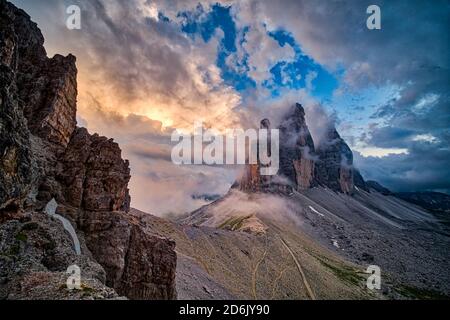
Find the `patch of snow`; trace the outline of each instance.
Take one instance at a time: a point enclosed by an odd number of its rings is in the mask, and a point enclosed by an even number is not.
[[[316,210],[316,209],[311,206],[309,206],[310,210],[322,217],[324,217],[324,215]]]
[[[356,185],[355,188],[357,191],[360,191],[358,187]]]
[[[75,251],[77,255],[80,255],[81,253],[80,243],[76,233],[75,230],[70,222],[70,221],[58,214],[56,214],[56,210],[58,206],[58,205],[55,199],[53,198],[46,206],[44,210],[47,214],[54,218],[58,219],[63,225],[64,229],[71,235],[73,242]]]
[[[336,240],[332,239],[331,238],[333,245],[334,246],[337,248],[340,248],[338,242]]]

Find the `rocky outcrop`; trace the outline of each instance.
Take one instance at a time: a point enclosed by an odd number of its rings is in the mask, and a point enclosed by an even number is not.
[[[240,180],[237,186],[238,186],[239,190],[246,192],[254,192],[263,191],[263,188],[261,180],[260,170],[260,166],[257,164],[249,164],[245,166],[244,171]]]
[[[20,219],[12,219],[0,225],[0,299],[36,299],[40,300],[55,299],[115,299],[119,297],[115,291],[105,285],[106,274],[103,268],[94,260],[90,254],[77,255],[73,249],[73,244],[69,234],[65,232],[63,226],[57,221],[42,213],[34,212],[21,215]],[[67,280],[69,276],[67,272],[68,266],[75,266],[80,267],[80,288],[73,290],[67,287]],[[82,252],[88,252],[83,237],[80,236]]]
[[[315,147],[312,137],[306,124],[304,108],[299,104],[295,104],[280,125],[280,168],[279,173],[295,183],[299,189],[307,189],[314,185],[314,178],[315,164],[314,159]]]
[[[0,173],[0,210],[4,210],[10,207],[14,210],[18,207],[29,191],[30,185],[35,178],[33,166],[33,160],[30,148],[30,136],[23,113],[22,105],[19,105],[16,81],[17,68],[19,59],[19,50],[18,41],[14,26],[15,18],[15,14],[8,8],[5,1],[0,1],[0,164],[1,168]]]
[[[289,192],[294,188],[301,190],[307,189],[316,185],[315,174],[315,151],[313,139],[306,124],[304,108],[299,104],[295,104],[279,126],[280,135],[279,156],[279,170],[276,177],[260,175],[261,163],[246,165],[243,176],[237,183],[241,191],[248,192]],[[270,121],[266,119],[261,121],[261,128],[270,129]]]
[[[107,273],[107,284],[115,289],[121,294],[133,299],[172,299],[176,297],[175,281],[176,261],[175,246],[174,242],[154,235],[147,231],[137,218],[128,215],[124,216],[121,212],[85,212],[80,221],[80,227],[84,232],[88,246],[95,258],[105,269]]]
[[[79,259],[92,261],[103,274],[98,285],[105,283],[122,295],[135,299],[176,299],[175,281],[176,257],[173,242],[146,231],[138,220],[129,215],[130,199],[127,185],[130,179],[129,162],[122,159],[120,147],[112,139],[90,134],[85,128],[76,128],[76,105],[77,91],[75,57],[57,55],[49,60],[43,46],[44,40],[40,31],[27,14],[4,0],[0,0],[0,186],[0,230],[6,230],[2,235],[0,266],[5,266],[6,274],[0,276],[0,291],[2,297],[25,298],[26,292],[16,293],[24,275],[32,282],[34,270],[19,269],[9,259],[19,259],[23,265],[36,263],[36,270],[42,272],[37,276],[55,283],[64,276],[53,272],[63,272],[74,259],[57,258],[68,254],[78,256],[66,238],[66,231],[55,217],[65,218],[71,222],[83,245]],[[59,261],[48,265],[43,259],[49,256],[44,250],[44,257],[38,252],[22,255],[22,251],[11,250],[13,233],[9,226],[20,228],[23,215],[30,216],[32,221],[46,218],[49,222],[44,229],[55,235],[54,255]],[[56,215],[47,218],[43,208],[51,201],[56,207]],[[42,241],[33,242],[24,241],[26,248],[38,247]],[[50,297],[60,297],[55,293],[49,292]]]
[[[244,171],[240,179],[234,186],[240,190],[246,192],[257,192],[266,190],[270,186],[271,180],[271,176],[265,176],[261,174],[261,169],[263,166],[259,159],[259,150],[257,150],[257,163],[255,164],[249,163],[245,165]],[[263,119],[260,123],[260,128],[270,130],[270,121],[267,119]],[[271,149],[270,134],[268,137],[268,147],[267,145],[268,156],[272,155],[271,154]],[[258,146],[259,149],[259,143]]]
[[[280,167],[277,177],[266,177],[264,182],[259,174],[259,164],[246,166],[242,177],[236,184],[242,192],[259,192],[288,191],[292,188],[299,190],[305,190],[319,185],[327,187],[335,191],[352,194],[355,184],[363,190],[368,190],[360,173],[353,166],[353,153],[345,142],[334,128],[330,128],[326,140],[316,147],[306,123],[304,108],[299,104],[295,104],[288,112],[279,126],[280,134]]]
[[[330,188],[330,189],[346,193],[352,193],[354,188],[353,175],[353,154],[351,150],[345,142],[340,136],[335,128],[329,128],[326,139],[317,150],[317,152],[319,159],[317,166],[317,179],[320,184]]]
[[[58,178],[64,187],[65,198],[68,205],[90,211],[129,211],[129,194],[127,186],[130,179],[130,172],[128,160],[122,160],[121,151],[117,143],[110,139],[96,135],[90,135],[85,128],[77,128],[73,135],[64,155],[62,159],[61,171]]]

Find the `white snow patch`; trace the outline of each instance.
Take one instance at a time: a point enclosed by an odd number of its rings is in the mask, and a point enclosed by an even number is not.
[[[360,191],[358,187],[356,185],[355,188],[357,191]]]
[[[314,207],[310,206],[309,205],[310,210],[322,217],[324,217],[324,215],[316,210]]]
[[[74,244],[74,248],[77,255],[80,255],[81,253],[80,243],[76,233],[75,230],[70,222],[70,221],[58,214],[56,214],[56,210],[58,206],[58,205],[55,199],[53,198],[46,206],[44,210],[48,215],[57,219],[62,223],[64,228],[71,236]]]
[[[334,246],[337,248],[340,248],[338,242],[336,240],[332,239],[331,238],[333,245]]]

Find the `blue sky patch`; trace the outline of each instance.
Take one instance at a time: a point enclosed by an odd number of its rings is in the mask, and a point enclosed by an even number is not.
[[[248,75],[249,69],[247,61],[249,55],[244,55],[242,61],[234,61],[237,68],[232,68],[226,63],[229,56],[237,51],[236,44],[237,39],[241,45],[244,40],[248,27],[242,30],[238,30],[231,14],[231,7],[216,4],[207,9],[200,5],[193,11],[187,11],[177,14],[183,19],[182,28],[183,32],[194,38],[200,36],[206,42],[210,41],[217,29],[221,29],[224,35],[219,47],[216,64],[220,68],[222,77],[225,83],[233,87],[245,97],[245,91],[257,88],[257,83]],[[264,80],[261,85],[270,91],[273,97],[277,97],[283,89],[296,89],[307,88],[311,90],[311,94],[320,99],[329,99],[334,91],[338,86],[338,81],[334,75],[330,73],[302,52],[301,48],[290,33],[283,30],[278,30],[266,33],[277,41],[280,47],[291,46],[295,53],[295,61],[279,61],[269,70],[273,78]]]

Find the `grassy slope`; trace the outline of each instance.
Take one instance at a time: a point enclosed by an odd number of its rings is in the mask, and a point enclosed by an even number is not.
[[[268,227],[267,233],[259,235],[205,227],[183,226],[161,219],[146,214],[145,221],[149,228],[160,235],[174,239],[177,244],[177,253],[193,258],[193,262],[199,266],[216,282],[225,288],[233,296],[240,299],[312,299],[305,285],[306,280],[317,299],[352,299],[377,298],[365,288],[365,279],[360,268],[344,261],[328,250],[315,244],[312,240],[300,233],[293,227],[268,220],[263,221]],[[287,244],[301,266],[305,279],[300,272],[292,255],[283,243]],[[183,293],[183,298],[190,295]],[[133,214],[140,214],[136,210]]]

